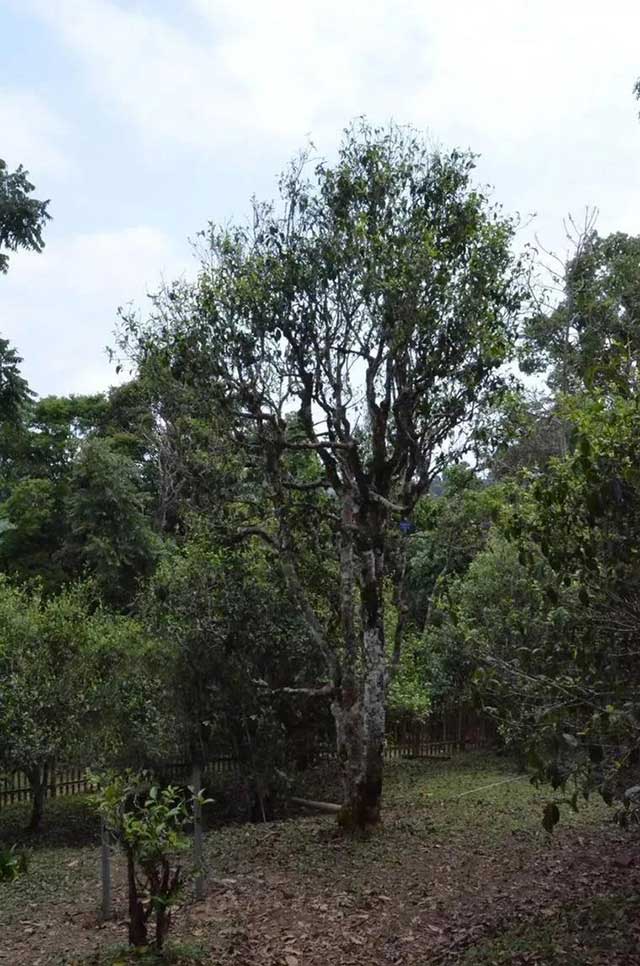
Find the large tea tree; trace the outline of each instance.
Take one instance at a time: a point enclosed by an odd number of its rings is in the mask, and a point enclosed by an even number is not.
[[[361,122],[346,132],[335,166],[301,157],[282,180],[280,205],[255,205],[251,227],[210,228],[206,261],[196,291],[186,299],[178,286],[158,301],[155,324],[142,330],[130,320],[129,331],[141,360],[161,340],[182,345],[202,392],[219,392],[232,409],[238,438],[245,438],[252,461],[260,456],[263,483],[237,536],[266,541],[285,577],[326,666],[326,680],[306,684],[331,696],[344,783],[343,824],[361,829],[380,820],[386,691],[402,648],[406,543],[399,528],[442,467],[468,445],[473,426],[504,385],[500,374],[511,355],[522,294],[522,266],[510,254],[514,227],[472,183],[473,159],[469,154],[432,152],[414,133],[397,127],[378,131]],[[313,588],[300,576],[304,541],[291,519],[301,493],[316,493],[334,537],[330,547],[340,587]],[[393,641],[385,641],[385,613],[391,582],[398,611]]]

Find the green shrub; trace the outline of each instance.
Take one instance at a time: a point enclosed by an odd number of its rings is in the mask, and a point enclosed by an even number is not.
[[[27,868],[27,859],[24,852],[17,852],[15,845],[10,848],[0,848],[0,882],[10,882],[17,878],[20,874],[25,872]]]
[[[190,843],[185,831],[193,822],[193,804],[204,802],[199,793],[186,796],[183,791],[173,786],[162,787],[149,783],[146,773],[126,773],[93,778],[98,790],[94,799],[107,828],[122,848],[126,857],[129,907],[129,943],[137,948],[149,945],[148,920],[155,915],[155,947],[161,950],[171,925],[171,909],[176,903],[184,885],[184,871],[178,860]]]

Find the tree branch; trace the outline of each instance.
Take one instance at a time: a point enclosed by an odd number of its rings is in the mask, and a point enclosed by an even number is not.
[[[254,526],[244,528],[235,534],[235,540],[241,540],[248,537],[255,536],[261,539],[279,553],[281,549],[274,537],[260,527],[252,527]]]
[[[371,489],[369,489],[369,497],[376,502],[384,506],[388,509],[394,512],[405,513],[407,512],[407,507],[394,503]]]
[[[316,451],[321,450],[350,450],[354,447],[352,443],[337,441],[326,441],[293,443],[284,441],[283,444],[284,448],[291,450],[312,450]]]
[[[254,679],[254,683],[265,688],[269,688],[271,694],[303,695],[311,697],[333,696],[336,686],[332,683],[328,683],[322,686],[316,688],[308,687],[300,687],[286,686],[272,689],[264,679]]]

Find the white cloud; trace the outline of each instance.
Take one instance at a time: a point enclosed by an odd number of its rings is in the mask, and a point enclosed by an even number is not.
[[[62,0],[54,5],[45,0],[33,5],[53,31],[58,33],[84,63],[95,90],[103,97],[117,115],[129,119],[145,138],[168,139],[198,147],[227,141],[226,132],[235,129],[235,116],[240,106],[239,91],[233,91],[233,82],[225,73],[223,64],[215,43],[192,38],[158,18],[132,9],[124,9],[107,0]]]
[[[168,227],[183,205],[215,218],[231,210],[246,210],[244,192],[270,181],[271,172],[311,135],[323,154],[334,151],[340,129],[355,115],[412,123],[446,145],[469,146],[483,155],[478,176],[493,183],[507,210],[540,213],[534,228],[548,247],[563,249],[562,217],[589,204],[601,208],[600,231],[640,231],[640,125],[631,91],[640,69],[637,46],[640,30],[640,5],[634,0],[483,0],[293,0],[185,0],[167,13],[167,5],[148,0],[23,0],[83,68],[95,109],[82,134],[122,166],[141,157],[126,141],[105,142],[100,124],[106,112],[133,131],[148,157],[177,149],[184,176],[167,193],[160,224]],[[52,379],[59,390],[98,377],[85,368],[64,385],[68,358],[95,361],[108,338],[117,302],[139,295],[141,280],[155,279],[163,263],[173,275],[174,254],[166,235],[139,229],[50,242],[44,255],[16,257],[8,280],[0,279],[0,301],[11,292],[13,317],[30,334],[30,346],[12,324],[16,343],[45,362],[44,325],[50,325]],[[26,157],[64,165],[60,126],[37,98],[24,92],[0,104],[0,130],[9,129],[18,152]],[[91,212],[91,190],[100,191],[100,202],[116,196],[117,186],[103,181],[87,190],[85,210]],[[211,160],[215,176],[203,190],[204,162]],[[191,162],[201,177],[189,181]],[[147,219],[158,223],[156,210]]]
[[[637,39],[640,34],[640,5],[629,0],[566,0],[561,5],[554,0],[464,0],[446,5],[439,0],[191,0],[182,7],[184,16],[166,20],[154,3],[121,4],[113,0],[31,0],[32,5],[83,62],[93,87],[111,110],[134,126],[145,145],[177,145],[198,157],[208,153],[228,162],[228,181],[233,182],[234,162],[259,166],[266,153],[286,159],[310,133],[323,152],[333,150],[340,127],[362,112],[379,121],[392,118],[424,128],[446,144],[469,145],[486,156],[480,173],[495,182],[502,198],[524,211],[535,209],[559,223],[564,212],[586,204],[601,204],[604,218],[625,208],[624,194],[631,199],[633,217],[639,216],[636,176],[640,146],[640,126],[635,121],[631,89],[638,71]]]
[[[42,254],[18,253],[12,256],[8,275],[0,277],[0,332],[16,346],[24,359],[23,371],[33,388],[43,394],[97,391],[116,381],[114,371],[105,354],[105,347],[113,342],[117,308],[132,301],[143,307],[146,293],[157,288],[162,276],[172,278],[189,267],[187,252],[177,252],[164,234],[142,225],[118,231],[81,234],[59,239],[51,238]]]
[[[32,0],[33,6],[84,62],[98,92],[147,136],[166,138],[198,148],[218,149],[247,136],[299,137],[308,130],[316,133],[361,112],[437,126],[436,134],[507,136],[512,144],[561,128],[569,119],[575,127],[581,122],[595,134],[603,109],[611,110],[610,92],[615,91],[619,105],[630,92],[637,65],[637,38],[640,33],[640,7],[629,0],[611,0],[605,7],[595,0],[536,1],[470,0],[449,5],[434,0],[189,0],[183,20],[166,21],[153,5],[121,5],[112,0]],[[198,31],[189,12],[198,14]]]
[[[1,136],[0,155],[12,170],[21,163],[28,169],[37,164],[38,183],[47,183],[53,179],[67,176],[74,167],[64,147],[68,134],[67,126],[47,105],[42,98],[32,92],[4,87],[0,87],[0,132]]]
[[[163,20],[160,15],[120,6],[112,0],[59,0],[54,6],[46,0],[32,0],[32,6],[84,62],[95,89],[119,115],[133,123],[145,138],[168,139],[187,146],[210,151],[265,137],[297,142],[308,133],[331,128],[378,102],[389,117],[397,90],[393,77],[408,72],[412,78],[423,69],[414,56],[416,39],[411,16],[415,4],[402,0],[392,5],[382,0],[343,2],[328,0],[253,2],[236,3],[231,0],[192,0],[192,8],[201,18],[202,28],[198,34]]]

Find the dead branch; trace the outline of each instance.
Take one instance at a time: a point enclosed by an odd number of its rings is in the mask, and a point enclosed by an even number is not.
[[[342,810],[342,806],[334,803],[321,802],[312,800],[307,800],[302,798],[292,797],[290,799],[291,803],[303,806],[327,813],[336,814]]]
[[[262,679],[255,679],[254,683],[264,688],[269,688],[271,694],[303,695],[313,697],[332,696],[335,690],[335,686],[332,683],[317,687],[299,687],[287,686],[275,688],[270,688],[267,682]]]
[[[238,531],[235,535],[235,540],[241,540],[248,537],[255,536],[261,539],[278,552],[280,548],[276,540],[266,531],[259,527],[247,527]]]

